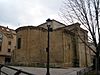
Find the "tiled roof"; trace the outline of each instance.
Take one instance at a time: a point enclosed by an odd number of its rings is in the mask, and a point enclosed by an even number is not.
[[[15,30],[8,28],[9,27],[0,26],[0,32],[2,33],[9,38],[13,38],[13,34],[16,34]]]

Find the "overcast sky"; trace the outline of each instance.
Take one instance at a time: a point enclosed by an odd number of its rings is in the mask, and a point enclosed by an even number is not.
[[[56,20],[60,21],[60,16],[58,15],[59,9],[60,9],[62,4],[62,0],[0,0],[0,25],[7,26],[10,28],[16,29],[17,28],[24,25],[31,25],[36,26],[40,24],[45,22],[47,18],[55,19]]]

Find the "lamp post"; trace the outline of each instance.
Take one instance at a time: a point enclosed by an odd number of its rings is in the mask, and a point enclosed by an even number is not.
[[[51,21],[53,20],[47,19],[46,22],[47,22],[48,34],[48,40],[47,45],[48,43],[46,51],[47,53],[47,64],[46,68],[47,66],[47,71],[46,75],[50,75],[49,69],[50,67],[49,68],[50,58],[49,56],[50,52],[49,53],[50,45],[50,31],[52,31],[52,28],[50,28],[51,24]]]

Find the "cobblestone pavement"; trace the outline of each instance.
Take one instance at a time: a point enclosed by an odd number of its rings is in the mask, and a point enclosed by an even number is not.
[[[72,68],[64,69],[60,69],[50,68],[50,75],[77,75],[77,71],[81,70],[83,68]],[[12,66],[15,68],[20,69],[27,72],[31,73],[35,75],[46,75],[46,68],[42,68],[28,67],[16,67]],[[8,75],[12,75],[16,72],[15,71],[9,70],[5,68],[2,68],[2,70],[6,71],[6,72],[10,74]],[[26,74],[22,74],[20,75],[24,75]],[[2,73],[2,75],[3,75],[3,74]]]

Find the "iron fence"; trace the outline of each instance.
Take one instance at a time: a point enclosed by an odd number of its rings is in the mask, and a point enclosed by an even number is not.
[[[6,65],[0,64],[0,75],[35,75],[36,74],[32,74],[25,71],[20,70],[22,69],[17,69]],[[10,71],[10,74],[9,73]],[[12,73],[11,74],[11,72],[12,72]]]
[[[77,75],[82,75],[86,74],[87,75],[88,72],[92,70],[92,68],[90,67],[86,67],[88,68],[84,68],[79,71],[77,71]]]

